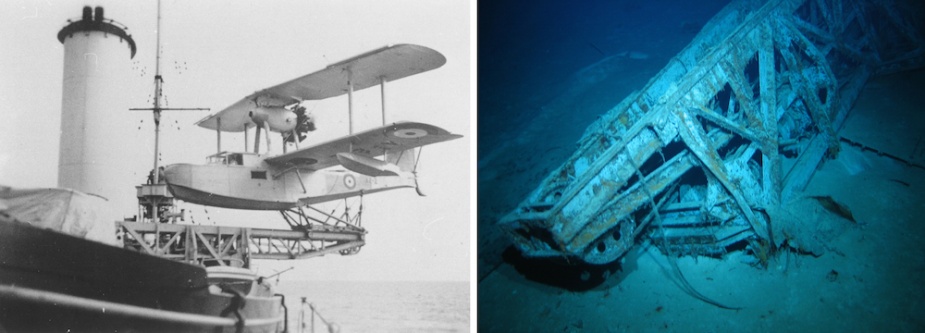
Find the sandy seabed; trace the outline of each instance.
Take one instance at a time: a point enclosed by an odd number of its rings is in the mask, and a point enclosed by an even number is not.
[[[655,247],[641,241],[609,276],[600,277],[598,285],[581,290],[536,279],[544,274],[511,265],[511,260],[503,261],[482,278],[478,286],[478,331],[493,332],[562,332],[583,331],[606,332],[691,331],[703,332],[748,331],[808,332],[813,331],[850,332],[921,332],[925,327],[925,257],[925,218],[920,214],[925,208],[925,169],[892,158],[880,152],[843,143],[837,159],[824,161],[801,196],[784,205],[794,216],[798,216],[825,250],[821,256],[786,251],[778,253],[765,269],[754,264],[754,259],[742,251],[732,252],[721,258],[685,256],[677,260],[681,273],[697,291],[725,305],[741,309],[724,309],[705,303],[684,292],[665,255]],[[870,80],[840,134],[847,135],[874,127],[904,127],[909,119],[916,119],[925,100],[911,88],[925,81],[925,71],[896,74]],[[828,195],[850,208],[856,221],[852,222],[828,211],[809,197]],[[913,152],[915,141],[907,147],[892,147],[893,151]],[[872,113],[879,121],[870,121]],[[920,141],[925,132],[918,132]]]
[[[687,256],[676,259],[679,269],[695,291],[734,309],[724,309],[704,302],[684,291],[665,254],[642,239],[624,258],[622,263],[587,272],[564,266],[524,264],[494,223],[508,212],[552,170],[574,151],[574,142],[589,123],[652,76],[683,41],[679,38],[646,49],[652,56],[645,59],[615,58],[579,69],[575,73],[600,68],[620,74],[598,77],[580,92],[567,88],[582,83],[571,76],[560,79],[560,85],[545,85],[532,93],[550,97],[531,105],[526,96],[518,107],[535,108],[519,116],[519,130],[503,130],[505,124],[478,128],[498,137],[513,133],[509,138],[480,143],[478,235],[478,331],[483,332],[652,332],[656,331],[711,332],[747,331],[752,332],[925,332],[925,218],[920,216],[925,207],[925,96],[920,92],[925,83],[925,71],[905,72],[870,79],[838,135],[866,145],[861,147],[843,142],[837,158],[823,161],[803,193],[782,207],[798,218],[822,249],[821,256],[782,250],[763,267],[743,251],[733,251],[720,258]],[[823,208],[809,196],[830,196],[850,209],[856,221],[844,219]],[[591,274],[589,283],[569,284],[570,277]]]

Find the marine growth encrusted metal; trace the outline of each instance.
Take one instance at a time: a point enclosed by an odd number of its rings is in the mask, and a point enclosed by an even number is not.
[[[586,130],[573,156],[546,177],[517,208],[499,222],[526,257],[562,257],[599,265],[618,259],[634,245],[636,237],[654,223],[660,226],[653,236],[664,241],[668,247],[683,253],[715,253],[740,241],[775,241],[770,224],[780,203],[803,190],[821,160],[839,153],[838,131],[867,79],[873,74],[922,66],[923,59],[921,28],[899,1],[778,0],[732,2],[710,21],[693,41],[641,90],[625,98]]]

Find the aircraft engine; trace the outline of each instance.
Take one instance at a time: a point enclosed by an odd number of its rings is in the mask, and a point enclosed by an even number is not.
[[[267,122],[271,131],[278,132],[288,132],[293,130],[297,124],[297,116],[293,111],[280,107],[258,107],[251,110],[248,115],[255,124],[261,127],[263,126],[264,122]]]
[[[306,108],[302,106],[298,106],[293,109],[293,111],[296,115],[296,125],[294,130],[297,135],[290,135],[285,137],[285,142],[295,142],[295,140],[302,141],[307,137],[307,132],[314,131],[316,128],[315,124],[316,122],[314,115],[307,113]]]

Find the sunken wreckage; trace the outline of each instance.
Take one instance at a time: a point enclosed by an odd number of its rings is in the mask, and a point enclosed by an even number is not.
[[[592,264],[606,264],[621,258],[636,242],[637,236],[646,233],[666,250],[676,254],[721,254],[731,245],[744,242],[768,249],[783,245],[786,219],[780,219],[780,204],[799,195],[822,160],[839,153],[839,131],[862,87],[871,76],[923,67],[925,60],[922,21],[915,19],[916,3],[899,1],[773,0],[769,1],[734,1],[717,14],[684,50],[672,59],[643,89],[626,97],[586,129],[573,156],[552,172],[514,210],[502,218],[499,225],[511,237],[515,246],[528,258],[559,258]]]

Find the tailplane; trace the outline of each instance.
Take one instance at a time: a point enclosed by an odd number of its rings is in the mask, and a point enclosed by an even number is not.
[[[405,150],[386,154],[386,162],[397,166],[400,171],[407,172],[415,172],[418,156],[420,148],[412,148]]]
[[[386,154],[386,161],[391,164],[395,165],[403,172],[409,172],[414,175],[415,183],[415,189],[419,196],[426,196],[421,190],[418,184],[418,179],[416,170],[421,147],[417,148],[413,148],[394,153]]]

